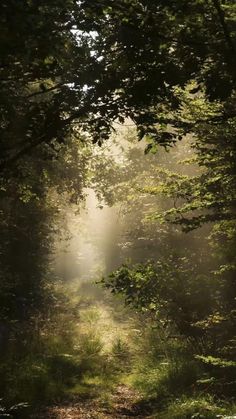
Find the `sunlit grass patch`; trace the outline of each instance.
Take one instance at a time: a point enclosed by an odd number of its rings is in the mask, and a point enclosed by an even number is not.
[[[224,408],[217,406],[213,398],[208,395],[204,396],[198,396],[190,398],[184,397],[171,401],[166,409],[162,413],[158,413],[156,418],[163,419],[209,419],[215,419],[222,416],[226,411]]]
[[[88,308],[81,310],[80,315],[80,321],[82,324],[85,323],[91,325],[89,326],[93,326],[100,320],[101,316],[101,310],[96,306],[92,306]]]

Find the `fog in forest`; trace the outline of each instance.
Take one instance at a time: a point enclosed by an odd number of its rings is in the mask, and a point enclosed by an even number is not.
[[[58,239],[56,245],[55,268],[58,274],[66,281],[94,281],[110,273],[128,260],[139,262],[152,257],[150,237],[136,237],[134,243],[129,242],[131,233],[129,222],[124,213],[122,203],[112,206],[99,199],[94,189],[85,189],[85,200],[80,209],[73,205],[64,210],[65,215],[62,222],[66,237]],[[141,156],[144,152],[145,143],[131,144],[126,138],[131,122],[127,120],[127,124],[117,130],[116,136],[110,139],[103,152],[105,156],[110,156],[119,165],[126,157],[127,149],[131,154],[135,149]],[[187,156],[192,153],[189,141],[174,146],[174,150],[179,159],[175,158],[179,174],[192,175],[197,171],[194,165],[187,166],[181,163],[181,155]],[[155,160],[148,155],[144,157],[144,169],[147,177],[151,175],[148,168],[151,161],[157,167],[165,167],[169,157],[162,152],[161,158],[155,155]],[[189,240],[193,248],[197,239],[189,234]],[[198,235],[202,244],[207,227]],[[159,195],[158,202],[164,204],[166,200]],[[158,255],[158,249],[155,244],[155,255]],[[135,175],[139,175],[137,167]],[[127,183],[132,179],[126,178]],[[119,147],[117,143],[117,137],[119,141]],[[135,208],[133,216],[135,220]]]
[[[118,210],[101,204],[98,200],[94,191],[92,189],[85,192],[87,196],[85,202],[84,207],[79,214],[74,213],[72,208],[67,211],[65,222],[65,227],[68,232],[68,239],[59,243],[58,247],[59,255],[56,256],[56,264],[58,273],[62,275],[65,280],[76,280],[80,281],[89,280],[95,280],[99,275],[103,275],[108,273],[119,266],[119,248],[118,246],[122,229]]]

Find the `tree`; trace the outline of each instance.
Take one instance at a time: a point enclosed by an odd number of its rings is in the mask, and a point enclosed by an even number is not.
[[[88,144],[84,144],[81,137],[68,140],[63,147],[63,154],[51,153],[51,159],[45,159],[45,147],[38,148],[37,156],[25,156],[23,160],[19,160],[17,166],[8,178],[1,178],[0,221],[1,234],[0,253],[0,277],[1,281],[0,298],[0,340],[1,376],[0,393],[4,403],[18,402],[39,398],[39,387],[44,379],[44,396],[48,390],[45,379],[45,370],[40,366],[35,375],[35,364],[44,362],[46,353],[50,350],[50,336],[57,334],[58,342],[63,338],[64,344],[70,346],[72,330],[67,325],[64,331],[62,322],[65,317],[72,319],[74,315],[73,309],[69,304],[65,293],[59,290],[64,278],[59,278],[54,269],[54,254],[57,243],[65,234],[65,228],[64,219],[68,205],[81,203],[88,180],[89,161],[91,156],[91,148]],[[22,378],[22,389],[19,382]]]
[[[220,221],[235,221],[235,208],[236,198],[235,179],[236,169],[235,165],[236,157],[235,128],[236,120],[235,116],[229,116],[230,110],[234,108],[235,100],[233,96],[225,104],[209,102],[204,93],[192,94],[193,85],[183,90],[179,90],[177,94],[181,102],[181,108],[173,115],[173,119],[179,121],[179,125],[185,125],[185,129],[181,128],[176,129],[176,135],[183,135],[184,131],[192,134],[186,138],[193,153],[193,157],[186,161],[189,165],[194,164],[200,169],[191,175],[182,175],[169,170],[160,170],[155,179],[147,183],[143,190],[154,195],[163,194],[174,200],[174,206],[158,216],[158,213],[153,214],[153,218],[164,218],[172,223],[180,225],[185,231],[190,231],[206,223]],[[225,114],[229,115],[225,120]]]
[[[151,135],[157,143],[167,146],[174,142],[174,135],[169,129],[159,130],[158,124],[176,124],[168,116],[165,106],[175,109],[180,105],[174,87],[183,86],[191,79],[197,79],[197,89],[206,88],[207,96],[212,100],[229,98],[235,86],[235,64],[233,59],[235,50],[235,6],[232,0],[222,4],[217,0],[205,2],[199,0],[183,1],[177,4],[172,1],[134,1],[121,0],[114,6],[110,1],[92,2],[88,0],[79,2],[55,0],[49,6],[41,2],[37,3],[27,0],[20,3],[13,0],[1,2],[2,30],[2,54],[1,77],[2,84],[1,127],[3,137],[1,162],[2,170],[42,144],[49,144],[53,147],[55,141],[61,143],[75,123],[90,131],[96,143],[109,136],[115,118],[131,117],[138,126],[140,139],[145,134]]]

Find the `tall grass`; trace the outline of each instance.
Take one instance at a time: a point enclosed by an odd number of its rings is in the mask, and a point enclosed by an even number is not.
[[[36,322],[37,326],[31,332],[20,351],[17,342],[13,343],[0,367],[0,373],[3,378],[0,383],[0,388],[4,406],[9,410],[10,406],[17,403],[27,403],[33,407],[38,405],[58,402],[75,396],[84,397],[99,397],[102,392],[104,400],[108,400],[113,388],[117,385],[122,375],[127,372],[131,365],[131,349],[129,345],[128,326],[125,320],[124,327],[114,318],[112,309],[107,302],[95,301],[93,296],[90,301],[86,296],[86,305],[77,294],[77,290],[73,290],[71,297],[67,289],[67,301],[64,295],[62,304],[49,317]],[[118,310],[120,318],[122,310],[119,305]]]
[[[108,301],[104,302],[86,299],[86,304],[80,304],[79,298],[73,292],[73,304],[69,300],[68,305],[60,308],[50,320],[37,323],[37,329],[31,331],[31,337],[18,347],[16,342],[12,342],[7,353],[0,366],[0,388],[2,400],[0,407],[4,413],[10,414],[14,417],[26,419],[30,411],[26,409],[26,404],[32,407],[61,401],[65,398],[98,398],[102,404],[109,405],[114,387],[124,381],[138,390],[144,403],[148,403],[154,417],[162,419],[193,419],[222,417],[236,413],[234,407],[214,399],[212,395],[202,392],[201,380],[205,373],[203,363],[194,358],[195,348],[188,342],[179,337],[169,337],[163,328],[153,327],[152,321],[136,316],[136,321],[125,308],[122,313],[122,305],[116,302],[117,308],[111,308]],[[10,413],[12,406],[18,404],[16,416]]]
[[[131,382],[135,388],[139,390],[142,395],[142,402],[146,406],[151,406],[152,417],[162,419],[199,419],[233,418],[236,411],[233,401],[219,400],[212,394],[202,390],[202,388],[199,384],[206,375],[205,367],[194,356],[196,349],[191,342],[184,340],[180,337],[168,337],[169,333],[165,335],[164,331],[153,327],[150,321],[149,327],[147,324],[140,340],[131,377]]]

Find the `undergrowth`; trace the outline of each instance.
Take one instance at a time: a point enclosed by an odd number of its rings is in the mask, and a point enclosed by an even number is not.
[[[72,291],[74,304],[69,298],[67,307],[56,313],[54,318],[47,322],[43,322],[37,333],[33,333],[26,343],[17,349],[16,342],[12,342],[0,368],[1,381],[0,386],[1,393],[0,412],[10,418],[26,419],[37,406],[59,403],[76,397],[80,399],[98,399],[100,405],[109,407],[112,402],[111,396],[118,384],[123,383],[136,389],[140,397],[139,405],[154,418],[167,419],[212,419],[235,415],[236,411],[233,399],[229,401],[215,397],[208,388],[203,389],[199,384],[206,373],[203,363],[193,356],[194,350],[192,343],[175,336],[167,336],[164,329],[153,327],[153,323],[144,316],[140,316],[123,307],[121,302],[108,299],[95,301],[95,296],[80,300],[78,290]]]
[[[127,371],[130,365],[131,353],[128,341],[128,334],[126,326],[122,326],[120,321],[114,320],[109,302],[95,301],[95,297],[80,299],[78,290],[72,289],[67,302],[63,301],[62,307],[49,319],[42,319],[40,327],[37,322],[37,331],[32,329],[23,346],[18,346],[16,341],[12,341],[0,367],[0,374],[1,378],[0,387],[2,400],[0,406],[1,411],[13,417],[20,417],[19,411],[22,410],[24,419],[37,406],[61,402],[77,396],[82,399],[93,398],[100,398],[101,403],[109,404],[109,396],[121,379],[122,374]],[[12,408],[19,404],[18,412],[15,416]],[[122,310],[118,303],[120,315]]]
[[[193,343],[188,342],[183,340],[179,337],[166,337],[164,332],[155,328],[150,325],[143,333],[142,338],[139,342],[139,348],[136,354],[136,358],[132,372],[130,376],[129,381],[142,395],[141,405],[144,405],[152,414],[152,418],[167,419],[199,419],[234,418],[236,413],[236,407],[233,399],[228,401],[224,398],[218,398],[209,391],[203,391],[199,385],[201,381],[201,377],[205,375],[205,371],[202,364],[193,356],[194,352]]]

